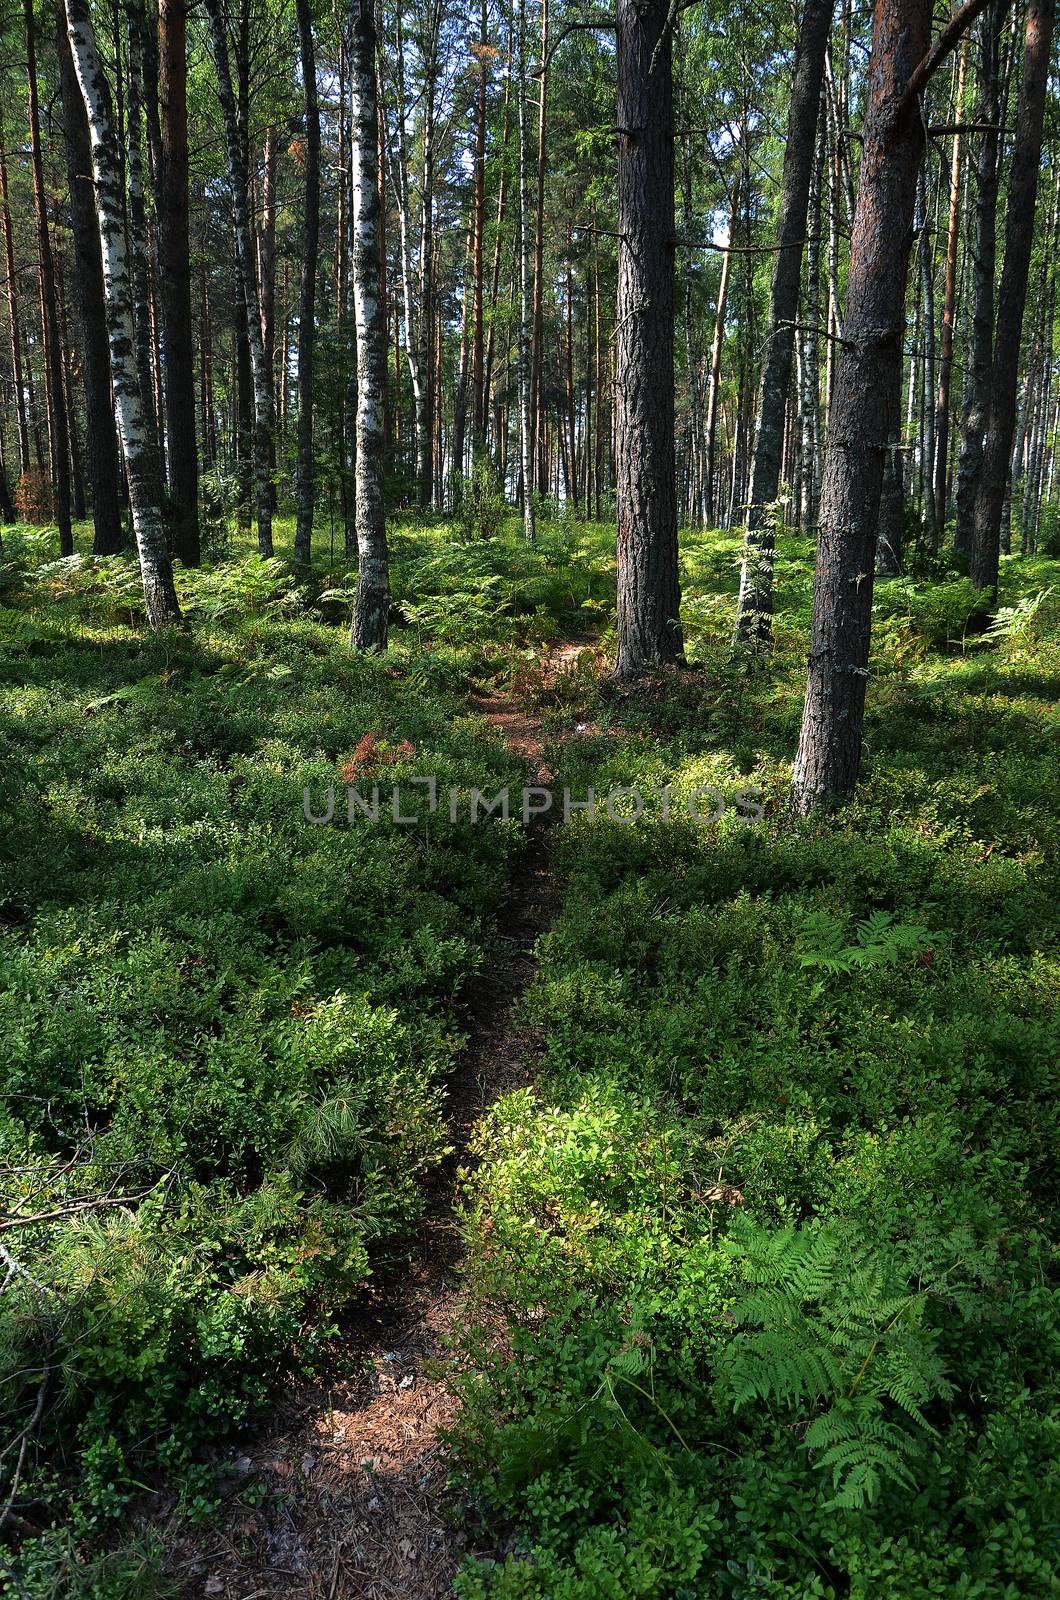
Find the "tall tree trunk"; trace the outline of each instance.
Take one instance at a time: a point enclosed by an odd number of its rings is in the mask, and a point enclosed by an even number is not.
[[[70,463],[69,424],[65,399],[61,345],[58,320],[53,259],[48,220],[41,145],[33,0],[24,0],[24,16],[26,37],[28,106],[31,162],[33,177],[41,304],[43,345],[45,364],[52,479],[55,493],[55,507],[61,556],[74,554],[70,499]]]
[[[1000,284],[986,443],[974,517],[970,576],[975,587],[996,598],[998,584],[1001,522],[1014,434],[1021,336],[1034,225],[1046,90],[1055,11],[1054,0],[1030,0],[1025,23],[1023,74],[1009,174],[1005,237],[1005,257]]]
[[[810,186],[814,166],[824,60],[835,0],[805,0],[798,39],[786,138],[775,257],[759,395],[734,644],[756,654],[767,650],[772,644],[774,529],[773,508],[779,489],[785,410],[790,384]]]
[[[523,529],[526,540],[532,542],[536,533],[535,523],[532,418],[532,374],[530,289],[529,192],[525,104],[526,94],[526,29],[525,0],[519,0],[517,23],[518,30],[516,91],[517,95],[519,209],[519,313],[518,372],[519,425]]]
[[[921,227],[918,253],[923,311],[923,337],[922,341],[923,383],[920,466],[923,501],[924,531],[928,547],[933,550],[938,546],[939,530],[934,487],[935,411],[935,349],[934,338],[935,322],[933,230],[934,217],[928,194],[928,185],[922,170],[920,182]]]
[[[71,201],[71,218],[83,361],[87,432],[87,446],[94,529],[93,553],[99,556],[117,553],[123,545],[117,435],[111,393],[111,378],[100,240],[92,186],[92,168],[88,123],[71,53],[64,9],[59,5],[56,14],[56,43],[60,80],[64,136]]]
[[[531,364],[531,401],[533,425],[532,453],[537,475],[537,488],[542,495],[548,492],[542,443],[544,409],[544,281],[545,175],[547,120],[547,73],[545,69],[549,46],[550,12],[549,0],[540,0],[541,14],[540,39],[541,72],[539,82],[533,296],[533,346]]]
[[[619,271],[616,317],[617,473],[617,679],[635,678],[647,668],[675,662],[683,654],[679,612],[674,401],[674,302],[675,246],[672,45],[666,0],[617,0]]]
[[[798,814],[848,799],[854,793],[860,763],[878,519],[887,446],[897,434],[907,269],[924,132],[919,104],[902,106],[913,72],[929,49],[932,14],[931,0],[876,0],[864,141],[852,235],[843,342],[836,359],[823,484],[807,686],[800,741],[792,778],[791,807]]]
[[[56,299],[59,337],[63,376],[64,404],[68,420],[72,504],[74,521],[84,521],[87,515],[82,457],[74,399],[73,376],[74,347],[70,336],[62,253],[56,256]]]
[[[496,319],[495,314],[499,296],[502,247],[505,241],[504,230],[507,201],[507,157],[510,129],[510,88],[513,71],[513,30],[510,29],[505,77],[504,102],[493,260],[491,269],[488,308],[489,325],[486,344],[484,386],[487,402],[493,391],[492,385],[496,343]]]
[[[465,251],[457,381],[454,401],[451,470],[451,500],[454,507],[459,504],[463,492],[467,415],[467,393],[468,389],[470,312],[473,301],[472,275],[473,261],[474,212],[472,208],[469,214]]]
[[[423,97],[421,212],[419,277],[419,362],[423,387],[423,416],[417,439],[417,489],[419,510],[426,511],[431,507],[434,495],[433,468],[434,448],[433,427],[436,378],[432,312],[435,284],[434,171],[435,149],[435,110],[438,40],[441,17],[441,7],[428,0],[422,45],[424,82]],[[484,403],[488,404],[488,386],[484,385]]]
[[[164,482],[159,444],[158,418],[155,410],[151,339],[150,282],[147,240],[147,215],[143,173],[143,151],[145,106],[143,49],[144,13],[138,5],[130,3],[127,7],[129,95],[128,101],[127,182],[127,233],[133,291],[133,310],[136,338],[136,361],[143,398],[144,418],[153,441],[160,482]]]
[[[164,403],[171,533],[174,552],[186,566],[197,566],[200,559],[198,504],[199,469],[196,436],[189,227],[189,179],[185,0],[159,0],[158,14],[161,117],[157,207],[160,292],[164,345]]]
[[[273,512],[278,508],[275,477],[277,464],[275,428],[276,406],[275,350],[276,346],[276,191],[278,152],[277,130],[271,126],[267,131],[263,156],[263,175],[261,201],[261,226],[257,237],[263,356],[268,380],[273,420],[269,443],[270,496]]]
[[[705,431],[705,458],[704,471],[706,491],[705,519],[708,526],[714,526],[717,518],[718,504],[715,488],[716,433],[720,398],[721,370],[726,310],[733,255],[730,249],[723,255],[712,342]],[[734,180],[730,210],[728,236],[730,247],[734,244],[740,196],[739,177]]]
[[[427,314],[424,275],[421,269],[418,308],[414,301],[410,237],[411,225],[409,194],[409,157],[406,108],[404,34],[400,8],[396,18],[397,59],[396,64],[396,148],[391,147],[391,173],[398,213],[401,275],[404,321],[404,345],[412,392],[416,458],[417,498],[421,509],[425,509],[429,499],[430,424],[429,419],[425,346]]]
[[[996,217],[998,201],[1001,98],[1001,42],[1006,9],[1004,0],[995,0],[983,13],[977,43],[981,114],[987,131],[979,133],[972,177],[974,188],[974,235],[971,250],[971,277],[972,329],[962,404],[961,440],[958,455],[955,501],[956,505],[955,549],[970,553],[983,456],[983,440],[987,424],[993,356],[994,284],[996,253]]]
[[[311,0],[296,0],[306,121],[306,146],[304,211],[304,232],[298,342],[298,429],[297,433],[295,562],[307,566],[311,555],[314,501],[313,380],[320,188],[320,121],[318,105]]]
[[[353,648],[382,650],[386,648],[389,616],[389,575],[384,496],[384,447],[383,396],[386,384],[386,326],[381,295],[379,241],[380,209],[378,185],[378,123],[376,73],[376,32],[373,0],[350,0],[350,32],[352,156],[351,278],[355,312],[357,355],[356,472],[356,526],[359,568],[351,641]]]
[[[944,529],[947,519],[951,375],[953,354],[959,236],[962,162],[962,134],[954,133],[951,163],[947,246],[939,354],[935,433],[934,495],[936,516],[939,529]],[[966,36],[960,53],[955,96],[956,122],[961,123],[969,44]]]
[[[5,244],[6,292],[8,302],[12,376],[15,393],[19,475],[30,471],[30,447],[23,368],[21,328],[18,307],[18,282],[15,263],[13,230],[9,202],[7,167],[2,130],[0,125],[0,196]]]
[[[131,287],[123,217],[120,153],[109,84],[97,52],[88,0],[65,0],[71,49],[89,123],[93,173],[102,257],[111,366],[119,434],[125,465],[148,618],[153,630],[178,620],[180,613],[157,493],[157,480],[151,472],[150,443],[143,415],[142,397],[136,369]]]
[[[259,552],[268,558],[273,555],[271,457],[273,426],[272,376],[267,367],[262,336],[261,303],[250,217],[247,154],[234,94],[224,13],[220,0],[205,0],[211,36],[225,135],[234,220],[237,271],[241,282],[253,388],[254,418],[254,452]]]
[[[825,136],[825,119],[822,113],[819,117],[818,148],[808,208],[808,232],[806,266],[805,311],[806,325],[802,349],[801,446],[801,527],[804,533],[812,531],[817,526],[819,488],[820,402],[820,260],[821,194],[826,147]]]
[[[486,443],[486,398],[484,390],[484,274],[485,196],[485,169],[487,118],[488,54],[488,17],[487,0],[482,0],[479,54],[479,71],[474,166],[474,223],[473,268],[474,296],[472,338],[472,428],[474,450],[480,450]]]

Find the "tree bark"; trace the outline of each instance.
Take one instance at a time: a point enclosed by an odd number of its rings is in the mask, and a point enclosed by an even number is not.
[[[48,220],[41,145],[33,0],[24,0],[24,16],[26,37],[28,106],[31,164],[33,176],[42,322],[43,348],[45,364],[52,479],[55,492],[55,508],[61,556],[70,556],[74,552],[70,500],[70,461],[69,422],[65,399],[61,346],[57,311],[54,269]]]
[[[805,0],[797,45],[787,128],[774,267],[759,396],[734,645],[756,655],[768,650],[772,644],[773,578],[775,535],[773,507],[779,491],[785,410],[791,375],[810,187],[814,166],[824,61],[835,0]]]
[[[935,415],[935,361],[934,328],[935,322],[933,232],[933,210],[930,206],[926,179],[922,170],[920,182],[921,204],[921,227],[918,253],[923,311],[923,337],[922,344],[923,378],[920,461],[920,474],[925,538],[929,548],[935,550],[938,546],[939,530],[934,487]]]
[[[381,650],[386,648],[389,616],[389,578],[384,496],[384,443],[383,400],[386,383],[386,326],[382,299],[379,245],[378,128],[374,0],[350,0],[350,36],[352,148],[351,278],[355,313],[358,387],[356,417],[356,527],[359,569],[350,644],[356,649]]]
[[[1044,111],[1055,10],[1054,0],[1030,0],[1025,23],[1023,75],[1009,175],[1005,238],[1005,257],[1000,284],[986,442],[974,516],[971,567],[972,584],[995,600],[998,586],[1001,525],[1014,434],[1021,336],[1034,227]]]
[[[18,283],[15,263],[13,229],[9,201],[6,154],[0,125],[0,202],[2,206],[7,283],[6,288],[8,302],[12,376],[15,394],[18,447],[18,467],[20,476],[30,470],[30,445],[23,369],[21,328],[18,307]]]
[[[406,118],[404,36],[400,8],[396,20],[396,148],[391,145],[391,174],[398,213],[401,281],[404,317],[404,345],[412,392],[416,459],[417,496],[420,509],[426,509],[430,490],[430,430],[425,348],[427,309],[424,298],[424,275],[421,269],[418,306],[414,304],[410,238],[411,226],[409,195],[409,157]]]
[[[250,220],[247,151],[241,132],[231,74],[228,41],[221,0],[205,0],[210,29],[225,136],[234,220],[236,264],[242,291],[253,388],[254,422],[254,454],[259,552],[268,558],[273,555],[271,457],[273,425],[272,379],[266,364],[262,333],[261,301]]]
[[[56,13],[56,44],[60,82],[64,136],[71,201],[71,220],[79,310],[87,427],[87,443],[94,529],[93,552],[97,555],[115,554],[122,548],[124,533],[122,525],[117,436],[111,392],[111,378],[100,240],[92,186],[92,167],[88,124],[71,52],[64,11],[60,5]]]
[[[141,8],[131,3],[127,7],[129,92],[126,172],[127,184],[127,235],[133,296],[133,312],[136,341],[136,361],[142,396],[144,422],[150,436],[156,472],[160,484],[159,501],[164,480],[152,368],[150,271],[148,262],[146,200],[143,180],[144,90],[143,34],[145,19]]]
[[[718,508],[718,498],[715,491],[716,438],[726,309],[733,255],[727,250],[722,260],[712,342],[705,431],[705,459],[704,470],[706,497],[705,518],[708,527],[715,525]],[[734,242],[740,197],[739,177],[734,180],[730,210],[728,236],[730,245]]]
[[[899,118],[896,114],[913,72],[928,51],[931,36],[932,0],[876,0],[864,139],[853,225],[843,343],[836,358],[823,483],[807,687],[800,741],[794,767],[790,803],[797,815],[844,801],[854,794],[860,764],[878,516],[887,447],[897,434],[907,271],[924,129],[918,105]]]
[[[956,510],[955,547],[960,553],[971,550],[976,501],[981,477],[984,439],[989,408],[993,349],[994,288],[1000,135],[997,130],[1001,107],[1000,55],[1005,9],[1004,0],[995,0],[984,13],[979,29],[978,58],[981,114],[988,130],[979,135],[972,176],[975,190],[973,243],[971,248],[972,306],[972,329],[962,405],[961,440],[958,455],[955,498]]]
[[[616,319],[617,475],[617,680],[635,678],[648,668],[676,662],[683,654],[679,614],[674,395],[674,302],[675,244],[672,43],[666,0],[617,0],[619,271]]]
[[[934,501],[938,527],[944,529],[947,519],[950,413],[950,389],[953,353],[959,235],[962,162],[962,135],[954,133],[951,163],[947,246],[938,368],[938,385],[935,427]],[[967,36],[960,52],[955,99],[956,121],[961,123],[969,44]]]
[[[537,475],[537,487],[542,496],[547,492],[547,474],[542,446],[544,410],[544,284],[545,174],[547,119],[547,72],[545,67],[549,46],[550,12],[549,0],[540,0],[541,12],[540,43],[541,69],[539,83],[533,293],[533,344],[531,364],[531,403],[533,432],[532,453]]]
[[[88,119],[104,281],[111,368],[119,434],[125,465],[148,619],[153,630],[180,619],[180,613],[160,509],[157,499],[157,480],[151,473],[150,447],[136,366],[130,278],[123,217],[120,151],[113,114],[110,87],[97,52],[88,0],[65,0],[69,40]]]
[[[519,301],[518,384],[520,452],[523,532],[527,542],[533,542],[536,535],[534,503],[534,488],[532,413],[532,363],[531,340],[529,208],[530,203],[526,127],[526,29],[525,0],[519,0],[517,23],[518,32],[516,89],[517,95],[519,212]]]
[[[196,433],[189,232],[189,179],[185,0],[158,0],[160,117],[161,121],[157,182],[158,190],[157,218],[161,312],[165,358],[163,368],[165,430],[171,537],[175,553],[187,567],[200,564],[198,505],[199,472]]]
[[[805,310],[806,326],[802,351],[801,444],[801,528],[804,533],[817,529],[819,488],[820,404],[820,349],[819,326],[821,307],[820,284],[820,259],[821,194],[826,148],[824,114],[819,116],[818,148],[808,208],[808,232],[806,268]]]
[[[308,565],[311,555],[315,487],[313,423],[313,388],[316,285],[318,257],[320,195],[320,122],[317,91],[311,0],[296,0],[306,122],[306,142],[303,249],[298,338],[298,401],[297,458],[295,480],[296,502],[295,562],[302,566]]]

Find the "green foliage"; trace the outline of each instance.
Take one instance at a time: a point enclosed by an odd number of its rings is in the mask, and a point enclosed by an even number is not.
[[[778,547],[778,652],[761,682],[734,675],[728,661],[736,545],[726,534],[686,538],[682,586],[694,609],[696,670],[630,696],[552,712],[562,734],[548,760],[574,794],[614,787],[758,789],[767,817],[750,826],[731,810],[709,829],[650,814],[628,829],[583,813],[556,837],[564,900],[523,1011],[542,1054],[534,1090],[504,1096],[481,1127],[466,1185],[471,1303],[457,1444],[472,1493],[522,1541],[502,1564],[468,1564],[459,1592],[478,1598],[623,1596],[931,1598],[1053,1595],[1060,1514],[1060,1412],[1050,1368],[1060,1355],[1060,1308],[1055,1233],[1060,984],[1054,908],[1060,893],[1056,720],[1060,643],[1048,602],[1025,628],[964,640],[979,601],[965,583],[882,585],[868,704],[866,773],[858,804],[838,819],[791,824],[783,810],[802,697],[809,577],[805,546],[785,535]],[[1003,604],[1017,608],[1057,579],[1048,562],[1003,564]]]
[[[333,1358],[335,1328],[381,1264],[400,1259],[446,1145],[442,1090],[461,1037],[455,1002],[474,970],[518,840],[513,826],[449,827],[446,817],[426,817],[420,828],[347,824],[341,797],[334,827],[306,823],[303,790],[319,809],[370,733],[395,782],[425,768],[459,787],[521,781],[521,771],[446,686],[467,676],[469,661],[447,646],[425,668],[416,645],[397,641],[385,662],[351,657],[340,627],[313,619],[320,577],[297,585],[286,563],[251,556],[178,577],[193,630],[156,641],[142,631],[135,564],[120,559],[33,563],[39,540],[19,552],[18,604],[0,611],[0,885],[0,1174],[5,1210],[37,1218],[3,1235],[17,1267],[0,1302],[0,1406],[6,1443],[31,1421],[46,1376],[32,1454],[15,1496],[52,1507],[88,1546],[108,1539],[160,1465],[186,1480],[185,1515],[208,1515],[216,1494],[196,1459],[214,1441],[249,1423],[284,1377]],[[66,1557],[41,1550],[32,1593],[44,1595]],[[109,1569],[83,1593],[121,1593]],[[18,1448],[4,1457],[0,1499],[8,1493]]]
[[[462,538],[466,540],[492,540],[500,531],[509,516],[509,510],[503,495],[494,466],[488,454],[480,453],[474,461],[471,475],[463,480],[458,505],[458,524]]]
[[[892,1420],[888,1411],[897,1410],[919,1430],[930,1428],[922,1409],[932,1400],[949,1398],[953,1392],[938,1352],[938,1335],[926,1320],[929,1296],[954,1291],[946,1275],[911,1285],[896,1264],[833,1228],[822,1226],[769,1231],[745,1222],[724,1245],[734,1256],[749,1290],[732,1308],[735,1325],[755,1331],[730,1343],[718,1362],[720,1398],[737,1410],[755,1400],[774,1401],[809,1421],[803,1440],[821,1468],[831,1472],[836,1493],[831,1505],[856,1509],[877,1500],[885,1480],[913,1488],[920,1451],[916,1432]]]

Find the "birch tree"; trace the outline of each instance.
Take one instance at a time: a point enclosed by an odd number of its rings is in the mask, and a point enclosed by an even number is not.
[[[295,481],[296,509],[295,561],[307,566],[311,553],[315,487],[313,409],[313,383],[320,196],[320,123],[316,79],[316,63],[310,0],[295,0],[300,44],[306,125],[305,192],[305,232],[303,250],[298,339],[298,402],[297,457]]]
[[[157,479],[152,472],[151,446],[137,371],[130,274],[122,199],[120,151],[113,114],[111,90],[98,54],[88,0],[65,0],[68,36],[89,126],[93,182],[100,238],[112,380],[119,438],[126,470],[132,516],[149,623],[154,630],[179,620],[180,612],[157,492]]]
[[[350,21],[352,214],[351,219],[351,282],[355,317],[357,373],[356,440],[356,496],[355,519],[359,571],[350,641],[354,649],[385,650],[387,642],[389,611],[389,574],[384,495],[385,458],[384,411],[386,381],[386,328],[381,290],[380,231],[380,202],[378,182],[378,115],[374,0],[350,0]]]

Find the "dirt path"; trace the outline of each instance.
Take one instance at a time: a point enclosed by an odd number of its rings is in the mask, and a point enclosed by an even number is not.
[[[482,974],[467,991],[466,1044],[450,1084],[449,1124],[454,1153],[441,1175],[417,1241],[412,1269],[379,1286],[377,1299],[347,1336],[347,1370],[364,1365],[358,1374],[303,1390],[279,1408],[272,1425],[249,1450],[225,1458],[227,1501],[221,1516],[205,1533],[173,1528],[168,1565],[188,1597],[217,1596],[225,1600],[369,1600],[440,1600],[451,1593],[452,1577],[468,1549],[439,1434],[454,1419],[456,1403],[446,1386],[442,1359],[447,1332],[459,1315],[461,1243],[454,1218],[454,1184],[472,1129],[489,1104],[533,1075],[533,1044],[515,1028],[511,1012],[535,971],[534,945],[555,917],[556,899],[549,868],[548,827],[539,822],[532,829]],[[497,695],[471,701],[526,762],[533,781],[547,784],[540,720]],[[563,671],[578,646],[564,646],[549,655],[555,671]]]

